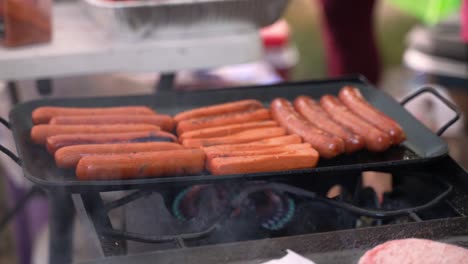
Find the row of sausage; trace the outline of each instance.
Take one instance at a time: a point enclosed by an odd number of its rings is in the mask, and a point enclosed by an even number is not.
[[[63,168],[75,168],[77,177],[82,180],[103,179],[118,179],[201,174],[205,169],[215,175],[275,171],[309,168],[316,166],[320,157],[331,158],[343,153],[352,153],[365,147],[371,151],[384,151],[393,144],[400,144],[405,138],[404,132],[398,124],[368,104],[355,88],[345,87],[340,92],[339,99],[329,95],[322,97],[318,103],[308,96],[297,97],[293,105],[285,99],[279,98],[271,102],[270,109],[265,108],[262,103],[256,100],[245,100],[199,108],[180,113],[174,117],[157,113],[151,108],[139,106],[96,108],[41,107],[33,111],[32,118],[34,125],[30,132],[33,143],[45,145],[50,153],[54,155],[57,166]],[[360,109],[375,122],[371,122],[355,111]],[[178,138],[170,132],[177,132]]]

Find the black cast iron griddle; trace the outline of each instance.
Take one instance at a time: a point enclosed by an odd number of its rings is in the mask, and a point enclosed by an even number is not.
[[[47,188],[57,187],[64,188],[71,192],[104,191],[144,188],[153,188],[157,185],[181,185],[196,184],[229,180],[262,180],[275,178],[316,176],[341,171],[378,169],[382,170],[395,166],[421,164],[447,155],[448,148],[445,142],[433,133],[417,120],[397,102],[389,96],[373,87],[364,80],[356,77],[346,79],[333,79],[321,81],[311,81],[288,83],[284,83],[276,85],[226,89],[211,91],[184,92],[166,91],[154,95],[64,99],[47,99],[27,102],[17,105],[10,113],[10,121],[18,152],[21,159],[25,176],[34,183]],[[41,106],[98,107],[120,106],[127,105],[146,105],[155,109],[160,113],[175,115],[181,111],[203,106],[249,98],[259,100],[267,104],[276,97],[284,97],[291,100],[300,95],[308,95],[314,98],[319,98],[325,94],[336,94],[344,85],[352,85],[358,88],[369,102],[394,119],[402,126],[407,135],[407,140],[400,146],[394,147],[383,153],[371,153],[363,151],[349,155],[345,155],[329,160],[322,159],[316,168],[311,169],[266,173],[243,174],[220,176],[211,176],[207,171],[204,175],[118,180],[80,181],[75,178],[74,170],[66,170],[57,168],[51,155],[45,151],[45,147],[33,144],[30,140],[29,132],[32,126],[31,114],[34,109]]]

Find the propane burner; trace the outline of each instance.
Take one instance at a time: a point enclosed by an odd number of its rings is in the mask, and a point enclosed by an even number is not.
[[[197,185],[185,189],[177,194],[172,204],[172,212],[175,217],[181,221],[188,221],[197,218],[209,218],[210,216],[202,214],[215,214],[230,206],[234,200],[245,186],[241,185],[232,186],[220,185]],[[285,227],[292,219],[295,213],[296,202],[285,193],[272,190],[265,190],[253,193],[247,196],[238,207],[233,208],[232,218],[245,218],[249,217],[255,219],[260,227],[269,230],[279,230]]]

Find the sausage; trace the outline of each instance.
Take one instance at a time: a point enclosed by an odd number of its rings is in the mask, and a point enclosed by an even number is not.
[[[32,127],[31,132],[31,138],[34,143],[39,144],[45,144],[47,137],[64,134],[80,134],[84,133],[91,134],[104,134],[108,133],[131,132],[148,131],[161,130],[158,126],[143,124],[112,125],[58,125],[40,124]]]
[[[301,144],[296,144],[276,146],[267,146],[263,148],[258,148],[258,146],[254,147],[249,150],[230,150],[204,149],[206,155],[208,160],[218,157],[228,157],[245,156],[268,155],[287,153],[293,151],[307,149],[312,147],[309,143],[303,143]]]
[[[50,119],[49,124],[76,125],[98,125],[121,124],[148,124],[158,126],[163,130],[171,132],[174,129],[175,123],[172,117],[168,115],[154,114],[156,115],[109,115],[71,116],[56,116]]]
[[[311,98],[307,96],[300,96],[295,99],[294,104],[296,110],[310,122],[316,126],[324,131],[339,137],[344,141],[345,145],[345,150],[348,154],[359,150],[365,148],[365,143],[363,137],[360,136],[351,132],[334,121],[333,120],[328,113],[323,110],[318,103]]]
[[[219,157],[208,160],[207,165],[210,172],[214,175],[239,174],[246,173],[271,172],[298,169],[312,168],[316,166],[319,158],[319,153],[311,147],[309,149],[294,151],[281,154],[251,156],[229,157]]]
[[[193,138],[208,138],[215,137],[228,136],[240,132],[251,129],[272,127],[276,127],[279,125],[274,121],[261,121],[259,122],[253,122],[237,124],[208,128],[186,132],[179,136],[179,140],[182,142],[184,139]]]
[[[401,126],[397,122],[380,111],[371,105],[362,95],[360,91],[356,88],[349,86],[345,86],[340,90],[339,94],[339,98],[343,104],[355,114],[390,135],[393,144],[400,144],[407,138]]]
[[[221,115],[233,112],[239,112],[253,110],[263,108],[263,106],[261,102],[257,100],[248,99],[246,100],[236,101],[222,104],[218,104],[210,106],[198,108],[187,111],[182,112],[178,114],[174,117],[175,121],[178,122],[185,120],[196,118],[211,116],[216,115]]]
[[[145,152],[152,152],[168,150],[178,150],[183,148],[180,144],[168,142],[149,142],[147,143],[134,143],[112,144],[100,144],[78,145],[64,147],[57,150],[54,155],[56,165],[61,168],[74,168],[82,157],[103,154],[127,154]]]
[[[32,119],[34,124],[44,124],[49,122],[52,117],[59,116],[66,116],[83,115],[87,116],[96,115],[117,115],[121,114],[128,115],[154,115],[156,112],[152,109],[148,107],[144,106],[130,106],[112,107],[86,108],[64,107],[43,106],[35,109],[32,113]]]
[[[269,120],[271,115],[267,109],[257,109],[241,112],[236,112],[213,116],[204,117],[185,120],[179,122],[177,128],[177,134],[180,135],[188,131],[197,130],[205,128],[236,124],[258,121]]]
[[[278,137],[277,137],[251,142],[251,144],[264,145],[281,145],[294,144],[298,144],[302,142],[302,138],[299,136],[295,134],[291,134],[293,135],[289,135]]]
[[[207,147],[202,147],[203,150],[208,151],[213,151],[211,150],[220,151],[225,151],[223,152],[232,151],[247,151],[267,149],[272,147],[283,146],[291,144],[299,144],[303,141],[299,136],[295,135],[288,135],[286,136],[276,137],[248,143],[238,144],[234,144],[218,145]]]
[[[184,149],[182,150],[173,150],[154,152],[149,152],[130,154],[100,155],[89,156],[81,158],[76,167],[76,175],[79,180],[119,180],[141,178],[169,176],[192,175],[200,174],[204,170],[205,160],[205,155],[203,151],[199,149]]]
[[[296,134],[303,138],[304,141],[311,144],[320,154],[323,158],[332,158],[344,152],[345,148],[345,145],[342,139],[336,136],[319,129],[295,111],[291,103],[287,100],[283,98],[278,98],[273,100],[270,107],[273,118],[282,126],[285,127],[290,134]]]
[[[205,138],[185,139],[182,143],[183,146],[187,148],[196,148],[217,145],[246,143],[263,139],[276,137],[281,136],[286,134],[286,129],[279,127],[272,128],[266,128],[254,129],[241,132],[235,134],[230,136],[223,137],[209,138]]]
[[[52,136],[47,138],[46,143],[47,148],[49,152],[53,154],[59,149],[63,147],[75,145],[94,144],[130,143],[160,142],[174,142],[178,139],[173,135],[169,133],[155,130],[155,131],[130,132],[122,133],[96,134],[69,134]]]
[[[339,101],[336,97],[330,95],[326,95],[321,98],[320,103],[323,109],[337,122],[357,134],[361,135],[364,139],[366,144],[366,148],[371,151],[375,152],[379,152],[384,151],[391,146],[391,139],[388,134],[380,130],[371,124],[357,116],[353,113]]]

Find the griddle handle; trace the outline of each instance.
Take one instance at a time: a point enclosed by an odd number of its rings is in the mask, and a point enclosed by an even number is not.
[[[3,152],[5,154],[21,167],[21,159],[17,156],[11,151],[7,148],[2,145],[0,145],[0,152]]]
[[[427,92],[432,94],[440,100],[449,108],[455,113],[455,116],[451,119],[436,132],[437,135],[440,136],[452,125],[457,121],[458,121],[461,115],[461,113],[457,106],[451,102],[446,98],[440,94],[437,90],[430,86],[425,86],[420,89],[412,94],[411,94],[405,98],[399,103],[403,106],[404,106],[415,98],[422,94]]]
[[[6,127],[6,128],[11,129],[11,127],[9,121],[8,121],[2,117],[0,117],[0,123]]]

